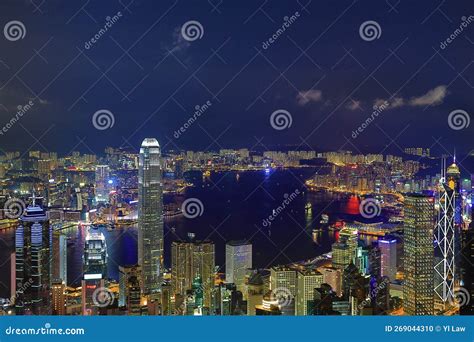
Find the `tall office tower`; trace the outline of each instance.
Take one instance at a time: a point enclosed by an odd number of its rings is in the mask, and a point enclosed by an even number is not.
[[[382,274],[382,271],[381,250],[377,245],[373,244],[373,245],[369,246],[369,274],[376,279],[380,278]]]
[[[435,226],[434,219],[434,197],[416,194],[412,194],[405,197],[405,204],[404,209],[405,213],[404,230],[404,269],[405,275],[403,287],[404,309],[407,315],[434,315],[434,262],[433,231]]]
[[[60,281],[67,285],[67,236],[59,231],[57,230],[53,230],[53,248],[52,271],[52,280],[56,282]]]
[[[263,301],[264,289],[264,282],[260,273],[256,272],[250,276],[248,281],[247,294],[247,316],[256,316],[256,305],[262,305]]]
[[[84,246],[83,267],[82,292],[82,311],[83,315],[95,315],[103,308],[107,306],[108,298],[105,297],[105,280],[107,276],[107,250],[106,241],[104,235],[97,230],[92,229],[87,233]]]
[[[226,282],[235,284],[238,290],[245,294],[244,297],[246,297],[245,282],[245,278],[248,272],[248,270],[252,268],[252,245],[244,241],[232,241],[226,244]]]
[[[348,246],[352,254],[352,258],[354,258],[356,254],[356,252],[358,245],[358,230],[354,228],[345,227],[339,231],[339,242],[344,243]]]
[[[370,293],[369,291],[373,312],[374,315],[385,315],[389,314],[390,306],[390,279],[385,276],[378,279],[372,278],[370,282]]]
[[[128,315],[133,316],[137,316],[141,315],[141,291],[140,280],[137,275],[131,275],[127,281],[127,303]]]
[[[339,269],[344,270],[348,265],[352,263],[352,259],[353,252],[351,248],[345,243],[341,242],[337,242],[332,245],[332,266]]]
[[[454,192],[454,261],[454,265],[460,265],[461,261],[461,253],[458,252],[461,250],[461,230],[463,226],[463,199],[461,193],[461,174],[459,168],[456,163],[456,159],[454,155],[454,160],[452,165],[447,168],[446,175],[447,184]],[[454,267],[454,282],[458,283],[461,276],[459,267]]]
[[[315,288],[313,292],[314,294],[313,298],[312,313],[314,315],[333,315],[335,314],[333,310],[334,293],[331,288],[328,284],[323,283],[320,287]]]
[[[462,224],[462,204],[460,192],[460,184],[461,174],[459,168],[456,163],[455,156],[454,161],[446,170],[445,177],[445,182],[448,187],[454,192],[454,217],[455,224]]]
[[[190,242],[182,241],[174,241],[172,244],[172,266],[171,264],[172,273],[171,282],[173,295],[179,295],[184,296],[187,290],[192,289],[192,281],[198,276],[202,278],[203,296],[203,306],[210,309],[211,303],[211,293],[214,286],[215,272],[215,247],[213,242],[209,241],[194,241]]]
[[[356,266],[362,274],[369,274],[369,248],[360,246],[356,248],[355,259],[354,257],[354,262]]]
[[[37,199],[33,195],[32,204],[26,208],[25,212],[20,218],[20,222],[15,234],[16,272],[16,287],[17,295],[15,303],[16,311],[17,315],[29,314],[42,315],[46,315],[51,314],[50,292],[51,288],[52,240],[52,228],[49,223],[47,215],[41,206],[36,203]]]
[[[381,272],[381,277],[386,276],[392,281],[396,280],[397,266],[396,262],[397,254],[397,243],[396,239],[388,238],[385,237],[378,240],[378,245],[380,250]]]
[[[280,305],[280,309],[283,315],[295,315],[295,299],[297,295],[297,270],[284,266],[273,266],[270,271],[270,285],[273,296],[279,301]]]
[[[123,266],[119,266],[119,298],[118,303],[119,307],[123,307],[127,306],[129,297],[130,296],[129,291],[129,287],[132,276],[137,279],[141,279],[141,269],[139,265],[125,265]]]
[[[456,194],[458,188],[460,175],[459,170],[454,163],[445,171],[445,165],[442,164],[441,176],[438,188],[438,211],[436,227],[434,237],[436,245],[435,250],[435,254],[436,262],[434,267],[435,273],[435,279],[434,290],[437,296],[437,300],[441,301],[442,308],[446,308],[453,301],[454,295],[455,267],[455,241],[456,233],[455,214],[457,209],[456,205],[459,200]],[[444,164],[445,160],[444,157],[442,160]]]
[[[163,316],[167,316],[172,315],[173,311],[172,294],[171,284],[168,280],[167,282],[162,284],[161,293],[161,315]]]
[[[324,267],[320,269],[320,270],[323,275],[323,283],[325,283],[331,286],[332,291],[338,296],[342,296],[342,273],[341,269],[336,268],[332,267]]]
[[[474,260],[474,219],[470,224],[469,229],[462,231],[462,248],[461,253],[463,257],[461,264],[461,288],[457,290],[460,300],[461,298],[460,309],[460,315],[474,315],[474,274],[473,270]],[[468,293],[467,294],[464,301],[462,301],[462,292]],[[462,288],[466,290],[463,291]]]
[[[53,281],[52,284],[51,291],[51,295],[52,301],[51,299],[52,307],[52,315],[66,315],[66,286],[64,282],[62,281]]]
[[[311,304],[314,300],[314,290],[320,287],[323,282],[323,274],[315,270],[299,270],[297,276],[297,285],[296,308],[296,315],[300,316],[304,316],[312,314],[312,308]]]
[[[97,165],[95,172],[95,179],[96,201],[99,202],[108,202],[109,198],[109,182],[108,184],[110,174],[110,170],[108,165]]]
[[[138,198],[139,202],[138,209],[138,263],[142,269],[142,290],[144,294],[151,294],[159,291],[162,279],[163,251],[163,213],[162,180],[161,153],[159,144],[157,140],[152,138],[146,138],[141,145],[139,157],[139,171],[138,178],[139,193]]]

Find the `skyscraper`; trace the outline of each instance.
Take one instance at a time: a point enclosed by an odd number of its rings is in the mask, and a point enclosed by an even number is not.
[[[311,314],[313,310],[308,309],[313,307],[309,304],[314,301],[314,293],[315,289],[320,287],[323,282],[323,274],[315,270],[299,270],[297,276],[297,285],[296,308],[296,315],[305,316]]]
[[[443,307],[452,302],[454,295],[455,259],[455,214],[457,210],[456,203],[459,198],[455,195],[458,187],[460,174],[457,166],[453,163],[445,173],[443,164],[442,169],[441,178],[439,182],[437,199],[439,208],[437,218],[436,228],[434,236],[436,244],[435,254],[436,262],[434,267],[435,273],[435,279],[434,290]]]
[[[380,257],[381,263],[381,277],[386,276],[392,281],[396,279],[397,268],[396,263],[397,254],[396,253],[397,244],[396,239],[388,238],[382,238],[378,240],[378,244],[380,251],[381,259]]]
[[[84,246],[83,267],[82,292],[82,311],[83,315],[93,315],[98,313],[103,306],[101,305],[107,306],[105,302],[99,301],[97,299],[99,294],[105,292],[105,280],[107,277],[107,256],[108,258],[105,236],[99,230],[92,230],[87,233]]]
[[[245,284],[245,277],[248,271],[248,270],[252,268],[252,245],[244,241],[232,241],[226,244],[226,282],[230,283],[234,283],[239,291],[241,291],[246,298]]]
[[[161,152],[159,144],[157,140],[153,138],[146,138],[142,143],[139,156],[139,172],[138,179],[139,183],[138,230],[138,263],[142,269],[142,289],[144,294],[151,294],[159,291],[162,278],[163,250],[163,214],[162,181]]]
[[[410,315],[434,315],[434,254],[433,241],[434,219],[434,197],[416,194],[412,194],[405,197],[404,246],[404,269],[405,275],[403,289],[404,306],[405,314]]]
[[[286,266],[276,266],[271,268],[270,283],[272,294],[278,301],[280,303],[282,314],[284,315],[295,316],[295,299],[297,295],[297,270],[290,268]]]
[[[211,293],[214,286],[215,268],[215,247],[213,242],[209,241],[195,241],[191,242],[179,241],[172,242],[172,275],[171,282],[173,295],[179,295],[184,296],[187,290],[192,289],[194,279],[199,276],[201,278],[203,294],[203,307],[210,308],[211,302]]]
[[[67,285],[67,236],[59,231],[57,230],[53,230],[53,251],[52,280],[55,282],[62,282]]]
[[[46,213],[41,206],[36,203],[37,198],[33,197],[32,203],[25,211],[24,215],[21,216],[19,225],[16,229],[15,236],[16,285],[17,295],[15,305],[17,315],[29,314],[44,315],[51,314],[51,298],[50,294],[51,286],[52,242],[52,228],[47,217]]]
[[[109,187],[108,183],[110,170],[108,165],[97,165],[95,173],[95,179],[96,201],[99,202],[107,202],[109,198]]]

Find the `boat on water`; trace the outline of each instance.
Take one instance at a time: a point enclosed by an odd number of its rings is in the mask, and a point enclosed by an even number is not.
[[[329,216],[326,214],[322,214],[321,217],[320,223],[323,224],[328,224],[329,220]]]

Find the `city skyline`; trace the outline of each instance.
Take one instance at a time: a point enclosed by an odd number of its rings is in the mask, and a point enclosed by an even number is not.
[[[474,155],[472,113],[472,53],[474,18],[469,0],[449,6],[445,3],[342,0],[333,4],[312,0],[237,4],[221,1],[107,1],[96,4],[83,0],[76,4],[5,0],[0,6],[2,15],[0,49],[0,316],[54,315],[83,316],[452,316],[474,314],[474,209]]]

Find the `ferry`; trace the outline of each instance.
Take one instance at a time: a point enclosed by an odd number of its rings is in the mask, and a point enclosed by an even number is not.
[[[328,224],[329,220],[329,216],[326,214],[322,214],[321,217],[320,223],[323,224]]]

